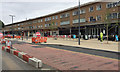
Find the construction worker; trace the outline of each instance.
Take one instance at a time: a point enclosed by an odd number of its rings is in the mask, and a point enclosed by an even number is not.
[[[100,36],[100,41],[103,42],[103,33],[101,31]]]

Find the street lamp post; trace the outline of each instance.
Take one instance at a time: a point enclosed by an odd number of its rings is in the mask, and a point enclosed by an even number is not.
[[[12,25],[13,23],[13,18],[16,16],[14,15],[9,15],[12,19]],[[12,36],[13,34],[13,27],[12,29]]]
[[[78,45],[80,45],[80,0],[79,1],[79,8],[78,6],[79,10],[78,8],[79,12],[79,21],[78,19],[79,23],[79,36]]]

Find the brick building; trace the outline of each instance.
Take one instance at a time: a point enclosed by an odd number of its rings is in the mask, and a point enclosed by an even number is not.
[[[6,25],[4,29],[3,28],[3,33],[5,30],[5,34],[9,34],[7,33],[13,34],[11,33],[21,35],[21,32],[24,32],[24,35],[27,36],[32,36],[35,32],[39,32],[43,35],[57,35],[55,34],[62,35],[70,35],[74,34],[78,35],[78,16],[79,12],[78,10],[78,6],[77,6],[64,10],[51,14],[44,16],[19,22],[12,24]],[[102,32],[106,35],[106,25],[108,22],[107,23],[106,19],[109,19],[109,23],[112,24],[109,26],[109,35],[118,34],[120,35],[120,27],[119,29],[120,23],[120,1],[118,2],[92,2],[84,4],[81,5],[80,10],[80,19],[81,35],[86,35],[84,34],[90,35],[96,37]]]

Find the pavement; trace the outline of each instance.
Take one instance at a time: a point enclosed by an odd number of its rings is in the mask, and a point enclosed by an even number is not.
[[[19,50],[20,51],[26,52],[28,54],[42,60],[44,64],[48,65],[59,70],[119,70],[118,62],[120,62],[117,59],[107,58],[99,56],[92,55],[78,52],[70,51],[61,49],[57,49],[50,47],[38,45],[26,43],[21,43],[19,44],[13,44],[13,47]]]
[[[107,41],[105,40],[102,42],[101,42],[96,39],[85,40],[81,39],[80,43],[81,41],[81,45],[78,45],[78,40],[76,39],[68,39],[58,38],[58,40],[54,40],[53,38],[48,38],[47,43],[41,43],[43,44],[47,44],[60,45],[68,46],[79,47],[90,49],[93,49],[107,51],[116,52],[120,52],[119,48],[120,50],[120,42],[110,41],[109,40],[107,45]],[[28,40],[26,39],[23,40],[25,42],[31,43],[32,42],[30,38]],[[22,40],[18,40],[18,41],[22,41]]]

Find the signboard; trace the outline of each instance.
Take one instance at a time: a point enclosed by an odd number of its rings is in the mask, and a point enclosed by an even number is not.
[[[0,37],[4,36],[3,35],[3,33],[0,33]]]
[[[36,36],[40,37],[42,35],[38,32],[36,32]]]

